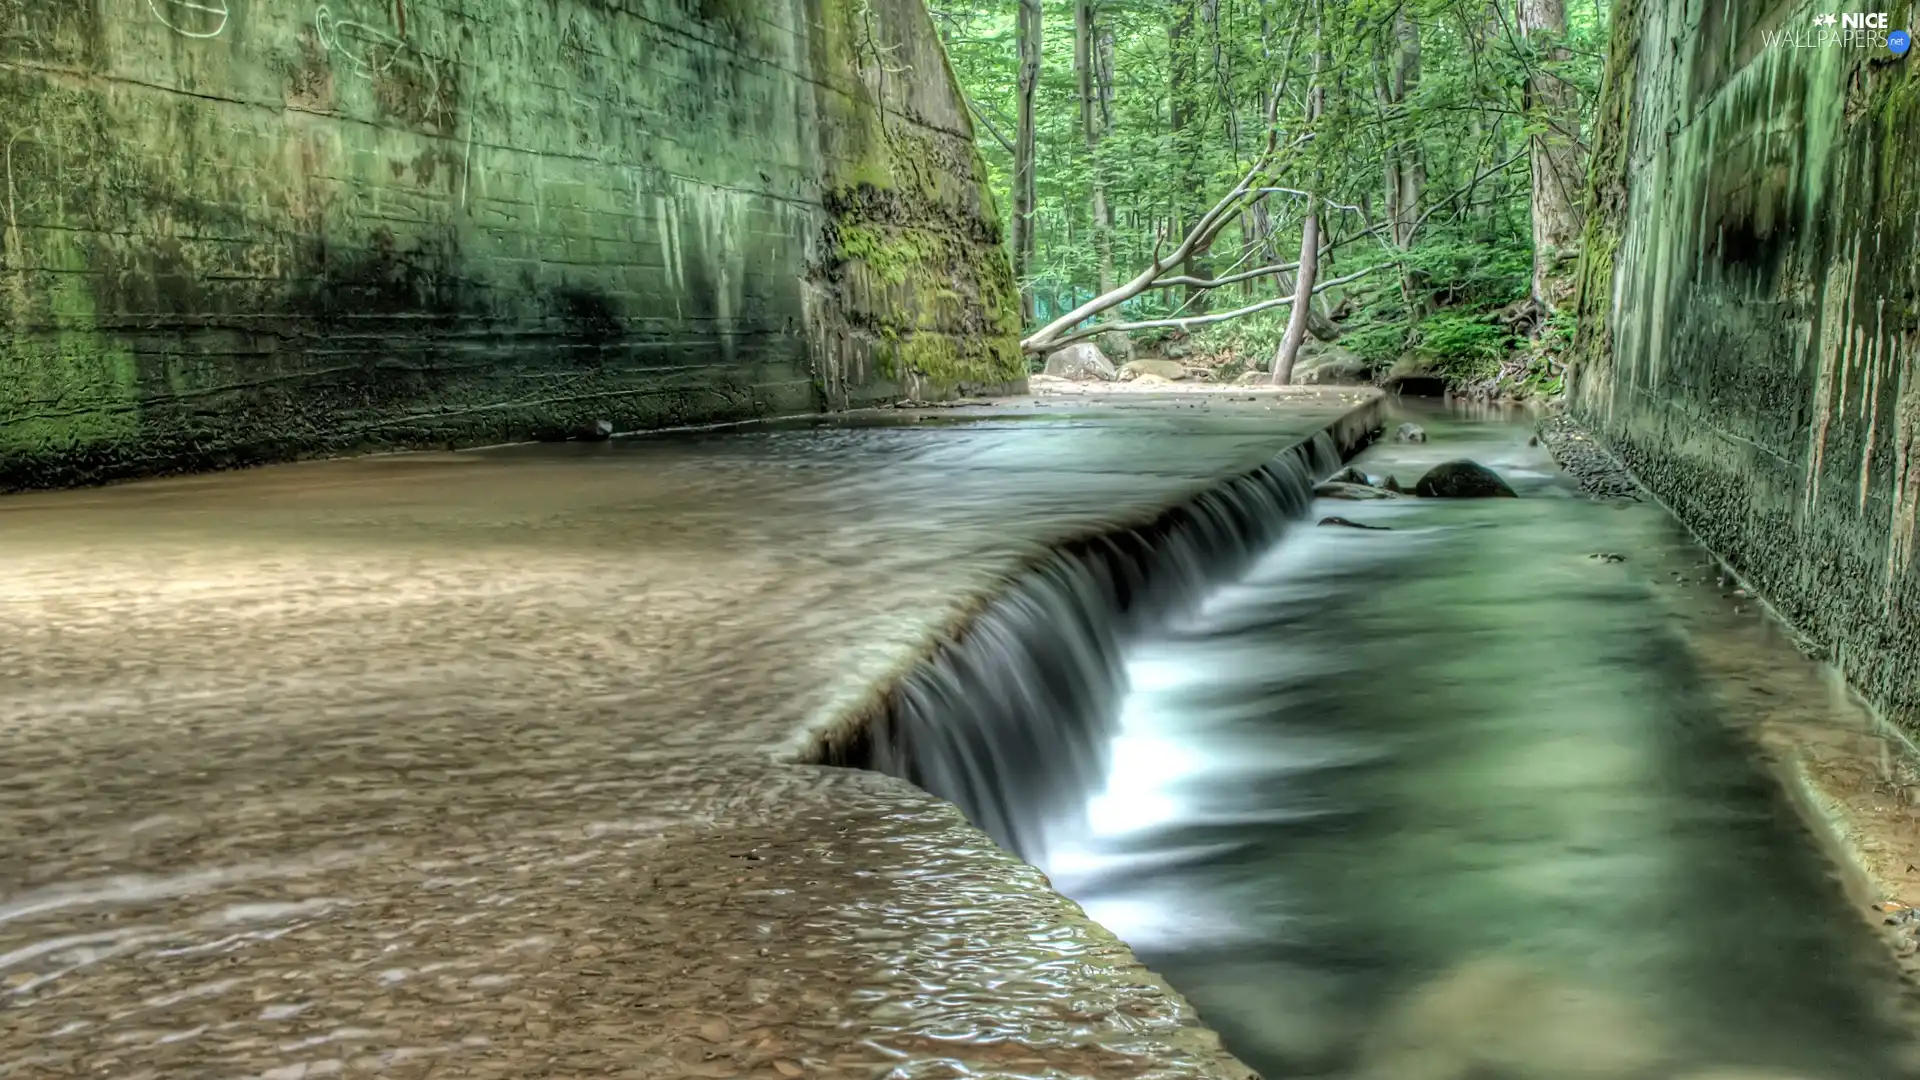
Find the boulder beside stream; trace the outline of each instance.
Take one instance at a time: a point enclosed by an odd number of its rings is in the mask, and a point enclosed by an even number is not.
[[[1082,341],[1054,352],[1047,356],[1044,374],[1079,381],[1112,381],[1117,374],[1113,365],[1097,346]]]

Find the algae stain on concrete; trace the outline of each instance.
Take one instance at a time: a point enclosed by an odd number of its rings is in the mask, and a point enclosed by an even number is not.
[[[868,377],[912,399],[1022,388],[1027,368],[1018,348],[1013,285],[997,217],[957,82],[938,43],[913,30],[914,12],[865,0],[817,0],[827,69],[857,73],[840,94],[822,100],[823,130],[843,150],[825,155],[838,163],[827,202],[832,219],[813,278],[814,287],[846,311],[845,339],[828,350],[821,381],[830,400]],[[924,112],[928,88],[939,88],[940,114]]]
[[[95,7],[27,10],[0,32],[0,58],[30,55],[36,66],[0,68],[0,139],[15,141],[0,250],[11,273],[0,381],[0,490],[381,447],[499,442],[609,417],[623,430],[1015,388],[1020,374],[998,228],[964,110],[928,14],[918,0],[698,0],[639,8],[587,0],[509,6],[478,0],[404,6],[341,0],[310,12],[239,8],[219,36],[189,39],[146,20],[108,25]],[[875,268],[835,246],[861,229],[914,241]]]
[[[41,140],[42,125],[15,117],[16,125],[4,140],[6,233],[0,252],[0,305],[4,305],[6,330],[0,337],[0,461],[52,454],[93,462],[112,455],[116,446],[138,433],[139,375],[130,347],[101,328],[83,253],[66,236],[36,236],[21,228],[22,214],[30,223],[56,195],[47,189],[45,174],[61,172],[61,164],[48,158],[58,150]],[[45,329],[29,336],[21,329],[36,325]],[[28,236],[39,242],[28,249]]]
[[[1920,588],[1911,570],[1915,531],[1914,362],[1920,342],[1920,107],[1920,66],[1862,49],[1765,47],[1764,32],[1809,23],[1817,4],[1779,3],[1702,20],[1683,0],[1618,0],[1592,178],[1596,200],[1582,280],[1575,405],[1681,515],[1762,589],[1790,620],[1826,644],[1874,700],[1903,716],[1920,706]]]

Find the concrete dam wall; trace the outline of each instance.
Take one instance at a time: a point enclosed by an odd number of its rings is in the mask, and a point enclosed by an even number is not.
[[[1920,580],[1914,562],[1920,488],[1920,58],[1897,56],[1880,40],[1821,42],[1814,16],[1843,9],[1813,3],[1616,0],[1610,67],[1595,144],[1596,207],[1588,226],[1575,406],[1652,489],[1893,716],[1911,721],[1920,702]],[[1890,29],[1914,28],[1914,4],[1888,6]]]
[[[375,448],[462,445],[549,436],[601,418],[627,430],[1018,388],[1024,379],[1011,277],[963,102],[920,0],[123,0],[0,0],[0,491]]]

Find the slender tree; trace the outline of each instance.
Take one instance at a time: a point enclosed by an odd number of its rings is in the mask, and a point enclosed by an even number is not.
[[[1273,361],[1271,377],[1273,383],[1281,385],[1289,384],[1305,334],[1314,294],[1320,250],[1320,232],[1319,195],[1311,190],[1306,195],[1306,207],[1302,227],[1302,238],[1293,299],[1286,329]],[[1316,42],[1308,91],[1304,126],[1307,132],[1314,132],[1325,110],[1325,77],[1328,64],[1328,52],[1324,29],[1323,0],[1313,0],[1313,14]]]
[[[1526,113],[1530,132],[1532,233],[1534,249],[1532,300],[1546,311],[1556,310],[1571,299],[1573,268],[1584,223],[1580,184],[1585,175],[1578,139],[1578,110],[1573,89],[1559,69],[1570,57],[1564,43],[1568,28],[1565,0],[1518,0],[1519,28],[1527,46]]]
[[[1204,131],[1202,127],[1202,83],[1199,76],[1199,45],[1195,26],[1203,24],[1203,9],[1210,0],[1175,0],[1168,26],[1169,58],[1169,125],[1177,183],[1174,191],[1172,233],[1179,234],[1191,228],[1203,210],[1207,187]],[[1186,276],[1194,278],[1211,277],[1206,258],[1214,238],[1209,236],[1191,250],[1183,267]],[[1185,300],[1190,309],[1204,312],[1207,302],[1206,291],[1189,289]]]
[[[1014,273],[1019,280],[1023,321],[1031,323],[1035,314],[1031,279],[1035,250],[1035,213],[1037,201],[1036,170],[1036,98],[1042,64],[1043,16],[1041,0],[1019,0],[1016,34],[1016,50],[1019,58],[1013,188],[1011,241]]]
[[[1103,293],[1113,289],[1112,213],[1108,202],[1107,187],[1100,155],[1100,144],[1105,122],[1105,97],[1108,92],[1102,64],[1103,36],[1099,25],[1096,0],[1074,0],[1075,32],[1075,67],[1082,133],[1087,153],[1090,172],[1092,226],[1099,259],[1098,291]]]
[[[1403,302],[1412,316],[1424,315],[1425,295],[1411,264],[1403,259],[1413,246],[1415,222],[1421,210],[1427,178],[1424,151],[1411,119],[1411,95],[1417,90],[1421,73],[1420,28],[1409,3],[1403,3],[1393,15],[1379,86],[1383,114],[1389,135],[1385,164],[1384,204],[1391,226],[1394,245],[1403,255],[1401,286]]]

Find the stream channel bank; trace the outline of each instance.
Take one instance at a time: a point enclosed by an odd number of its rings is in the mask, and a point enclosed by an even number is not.
[[[875,693],[1074,538],[1123,533],[1327,442],[1351,450],[1376,423],[1377,394],[1304,388],[1191,397],[1136,395],[876,412],[746,429],[318,462],[0,498],[0,1059],[10,1080],[92,1075],[208,1078],[620,1076],[642,1080],[985,1076],[1242,1080],[1248,1075],[1184,1000],[1033,870],[987,842],[951,805],[883,774],[803,763],[824,732],[845,732]]]
[[[1367,393],[1241,391],[1054,398],[655,438],[322,462],[0,499],[0,761],[0,1054],[10,1078],[432,1076],[1204,1078],[1362,1074],[1403,1079],[1699,1076],[1697,1068],[1766,1062],[1812,1080],[1882,1080],[1903,1075],[1905,995],[1765,761],[1831,778],[1873,819],[1872,737],[1766,619],[1706,583],[1699,553],[1655,507],[1585,501],[1511,420],[1431,416],[1427,445],[1377,444],[1360,464],[1407,480],[1432,461],[1475,456],[1520,488],[1519,500],[1313,504],[1309,487],[1380,420]],[[1053,880],[985,840],[952,805],[883,773],[806,763],[863,756],[949,792]],[[1331,512],[1387,531],[1311,527]]]
[[[1108,562],[1081,576],[1056,575],[984,619],[979,634],[904,685],[867,760],[952,798],[1190,999],[1232,1052],[1265,1076],[1424,1080],[1662,1080],[1747,1077],[1876,1080],[1915,1075],[1912,997],[1868,924],[1876,886],[1856,863],[1865,850],[1920,851],[1877,766],[1890,750],[1869,719],[1656,504],[1589,497],[1536,440],[1531,414],[1405,401],[1388,421],[1417,420],[1429,441],[1375,443],[1353,464],[1408,486],[1434,464],[1465,457],[1494,468],[1519,499],[1317,501],[1295,512],[1372,527],[1294,527],[1251,551],[1227,581],[1176,587],[1138,619],[1139,586]],[[1190,554],[1162,544],[1155,569],[1176,582],[1199,582]],[[1117,633],[1083,615],[1093,594],[1121,613]]]

